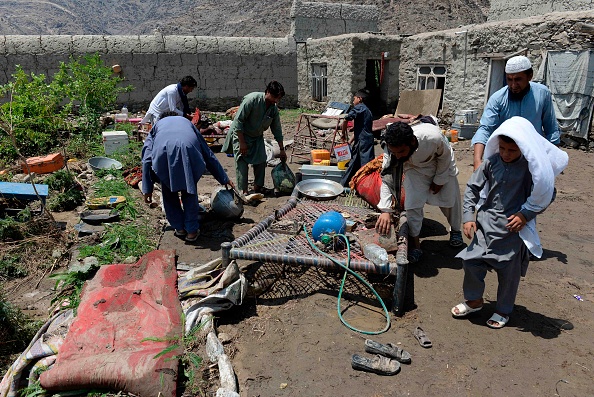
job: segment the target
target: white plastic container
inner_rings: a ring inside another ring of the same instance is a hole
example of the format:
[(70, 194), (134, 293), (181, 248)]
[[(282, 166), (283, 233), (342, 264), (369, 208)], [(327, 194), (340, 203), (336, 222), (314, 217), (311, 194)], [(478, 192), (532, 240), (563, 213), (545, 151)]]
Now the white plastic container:
[(128, 134), (124, 131), (103, 131), (102, 136), (103, 134), (103, 141), (105, 154), (108, 155), (129, 144), (129, 139)]

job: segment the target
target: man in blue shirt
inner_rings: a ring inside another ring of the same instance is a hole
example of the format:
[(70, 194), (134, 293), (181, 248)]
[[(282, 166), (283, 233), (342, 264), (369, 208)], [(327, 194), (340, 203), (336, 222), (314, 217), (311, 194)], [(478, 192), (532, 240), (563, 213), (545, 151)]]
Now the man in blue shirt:
[(480, 126), (472, 140), (474, 151), (474, 170), (478, 168), (482, 162), (486, 142), (494, 131), (506, 120), (515, 116), (519, 116), (529, 120), (537, 131), (553, 144), (558, 145), (560, 141), (560, 132), (554, 111), (551, 93), (546, 86), (529, 81), (533, 78), (533, 70), (529, 59), (524, 56), (515, 56), (508, 60), (505, 68), (507, 85), (496, 92), (490, 97), (480, 120)]
[(178, 237), (184, 237), (187, 242), (195, 242), (200, 234), (199, 214), (199, 205), (197, 191), (197, 184), (207, 169), (221, 185), (234, 186), (216, 157), (210, 149), (202, 135), (190, 121), (172, 111), (161, 113), (159, 121), (155, 124), (146, 139), (142, 151), (142, 191), (146, 203), (152, 203), (154, 183), (158, 182), (161, 186), (163, 205), (166, 217)]

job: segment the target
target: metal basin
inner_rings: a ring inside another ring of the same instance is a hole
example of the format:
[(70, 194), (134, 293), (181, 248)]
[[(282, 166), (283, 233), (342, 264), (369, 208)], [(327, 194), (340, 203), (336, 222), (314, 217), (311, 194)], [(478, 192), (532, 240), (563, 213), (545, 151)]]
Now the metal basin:
[(102, 169), (122, 169), (122, 164), (118, 161), (110, 158), (104, 157), (93, 157), (88, 160), (88, 163), (92, 170), (95, 171)]
[(344, 192), (344, 187), (338, 183), (330, 180), (322, 179), (309, 179), (299, 182), (296, 186), (296, 188), (300, 194), (308, 198), (316, 200), (330, 200), (335, 198)]

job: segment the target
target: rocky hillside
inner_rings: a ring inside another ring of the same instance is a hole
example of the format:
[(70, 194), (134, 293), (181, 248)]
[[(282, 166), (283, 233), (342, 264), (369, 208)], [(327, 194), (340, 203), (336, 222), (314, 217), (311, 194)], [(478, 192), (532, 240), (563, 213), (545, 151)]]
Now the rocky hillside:
[[(290, 31), (290, 11), (292, 0), (244, 0), (240, 1), (224, 0), (65, 0), (1, 0), (0, 5), (0, 35), (39, 35), (80, 34), (89, 35), (150, 34), (157, 30), (166, 35), (242, 36), (285, 37)], [(325, 0), (325, 2), (376, 5), (382, 12), (380, 30), (387, 34), (409, 34), (453, 28), (463, 25), (485, 22), (490, 0), (359, 0)]]

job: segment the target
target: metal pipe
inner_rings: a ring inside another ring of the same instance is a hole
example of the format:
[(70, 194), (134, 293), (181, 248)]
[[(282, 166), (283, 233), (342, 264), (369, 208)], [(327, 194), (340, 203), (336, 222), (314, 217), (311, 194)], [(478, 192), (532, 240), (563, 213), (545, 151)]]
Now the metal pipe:
[(462, 30), (464, 31), (455, 32), (456, 35), (464, 34), (464, 40), (465, 38), (464, 47), (464, 62), (463, 81), (463, 87), (465, 86), (465, 82), (467, 73), (467, 53), (468, 31), (466, 30)]
[[(281, 263), (287, 265), (313, 266), (330, 269), (336, 269), (337, 265), (329, 259), (322, 257), (291, 255), (270, 253), (247, 251), (237, 248), (232, 248), (230, 252), (230, 258), (235, 259), (259, 261), (265, 263)], [(388, 275), (392, 273), (394, 269), (394, 264), (390, 264), (383, 266), (378, 266), (367, 260), (351, 260), (349, 268), (355, 271), (361, 271), (367, 273)], [(338, 261), (346, 265), (346, 261)]]

